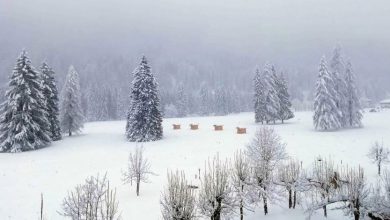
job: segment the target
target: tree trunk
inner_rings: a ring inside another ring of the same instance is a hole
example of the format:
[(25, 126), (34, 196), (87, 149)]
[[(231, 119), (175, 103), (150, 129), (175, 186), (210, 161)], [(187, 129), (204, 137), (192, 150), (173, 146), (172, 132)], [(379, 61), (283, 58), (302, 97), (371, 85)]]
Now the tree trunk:
[(297, 201), (297, 194), (295, 190), (294, 192), (293, 205), (293, 209), (295, 209)]
[(267, 198), (263, 196), (264, 210), (264, 214), (267, 215), (268, 213), (268, 207), (267, 202)]
[[(241, 197), (240, 204), (240, 220), (243, 220), (244, 213), (243, 212), (243, 200)], [(244, 189), (244, 185), (242, 185), (241, 187), (241, 191), (242, 193)]]
[(72, 132), (70, 128), (69, 131), (69, 136), (72, 136)]
[(137, 180), (136, 189), (136, 195), (139, 196), (140, 184), (140, 180)]
[(293, 205), (291, 204), (293, 203), (292, 200), (292, 191), (290, 188), (288, 191), (289, 196), (288, 194), (288, 197), (289, 209), (291, 209)]
[(211, 220), (221, 220), (221, 201), (217, 201), (218, 205), (217, 203), (217, 207), (216, 209), (211, 217)]
[(327, 209), (325, 204), (323, 207), (324, 215), (324, 217), (327, 217)]
[(381, 163), (379, 161), (378, 166), (378, 174), (380, 177), (381, 173)]

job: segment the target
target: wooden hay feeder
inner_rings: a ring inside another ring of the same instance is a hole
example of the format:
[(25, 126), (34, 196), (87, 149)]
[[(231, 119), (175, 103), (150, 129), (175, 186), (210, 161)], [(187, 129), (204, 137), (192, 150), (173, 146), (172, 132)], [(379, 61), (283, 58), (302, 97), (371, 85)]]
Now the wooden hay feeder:
[(193, 130), (198, 130), (199, 128), (198, 124), (190, 124), (190, 129)]
[(246, 134), (246, 128), (243, 128), (237, 127), (237, 134)]
[(212, 125), (214, 126), (214, 130), (217, 131), (222, 131), (223, 129), (223, 125)]
[(181, 127), (180, 124), (173, 124), (173, 128), (174, 130), (178, 130), (182, 128)]

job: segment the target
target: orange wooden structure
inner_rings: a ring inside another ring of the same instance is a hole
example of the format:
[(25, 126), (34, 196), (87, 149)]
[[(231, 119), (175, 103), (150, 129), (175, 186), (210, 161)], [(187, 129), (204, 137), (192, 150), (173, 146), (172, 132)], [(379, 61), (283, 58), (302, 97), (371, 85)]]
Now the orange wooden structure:
[(237, 134), (246, 134), (246, 128), (243, 128), (237, 127)]
[(190, 129), (193, 130), (198, 130), (199, 128), (198, 124), (190, 124)]
[(223, 125), (212, 125), (214, 126), (214, 130), (217, 131), (222, 131), (223, 129)]
[(181, 127), (180, 124), (173, 124), (173, 128), (174, 130), (178, 130), (182, 128)]

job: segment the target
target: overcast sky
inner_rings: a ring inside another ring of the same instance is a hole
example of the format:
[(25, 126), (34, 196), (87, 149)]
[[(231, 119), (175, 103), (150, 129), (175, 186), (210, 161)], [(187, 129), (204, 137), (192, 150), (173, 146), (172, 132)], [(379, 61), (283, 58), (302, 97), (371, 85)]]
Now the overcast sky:
[(71, 54), (76, 57), (80, 54), (135, 54), (159, 52), (150, 56), (170, 56), (179, 58), (184, 56), (188, 59), (211, 59), (245, 57), (263, 62), (268, 60), (289, 68), (314, 69), (322, 54), (329, 55), (333, 47), (338, 43), (342, 45), (345, 53), (349, 56), (360, 74), (375, 74), (383, 78), (386, 74), (390, 74), (388, 64), (390, 56), (390, 2), (386, 0), (259, 0), (0, 0), (0, 59), (11, 54), (14, 58), (22, 48), (27, 48), (30, 52), (47, 51)]

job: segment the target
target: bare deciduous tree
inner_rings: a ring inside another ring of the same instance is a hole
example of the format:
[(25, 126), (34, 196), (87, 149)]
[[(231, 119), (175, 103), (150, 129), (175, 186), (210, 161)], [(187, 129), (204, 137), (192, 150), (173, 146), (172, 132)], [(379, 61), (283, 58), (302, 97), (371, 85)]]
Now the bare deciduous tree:
[(280, 166), (277, 173), (278, 175), (277, 184), (281, 185), (286, 188), (286, 189), (288, 193), (288, 205), (291, 210), (291, 208), (295, 209), (297, 201), (297, 190), (299, 182), (299, 180), (301, 172), (301, 167), (299, 161), (295, 160), (290, 160), (289, 162)]
[(389, 159), (390, 153), (389, 149), (384, 147), (383, 142), (381, 145), (379, 142), (375, 142), (373, 146), (371, 148), (369, 152), (368, 156), (372, 161), (372, 162), (377, 164), (378, 170), (378, 175), (381, 175), (381, 170), (382, 164), (390, 162), (390, 157)]
[(160, 202), (162, 209), (163, 220), (190, 220), (195, 219), (196, 215), (196, 207), (194, 189), (190, 187), (185, 177), (184, 172), (180, 172), (176, 171), (176, 173), (172, 173), (168, 174), (168, 184), (165, 190), (162, 195)]
[(63, 200), (62, 209), (61, 215), (71, 218), (73, 220), (119, 220), (120, 218), (118, 211), (118, 205), (119, 203), (116, 199), (116, 190), (110, 189), (109, 182), (106, 175), (100, 178), (98, 174), (96, 177), (92, 176), (86, 179), (85, 183), (77, 186), (74, 190), (68, 193), (67, 197)]
[(220, 220), (224, 216), (231, 216), (233, 212), (235, 205), (234, 197), (232, 193), (232, 189), (229, 180), (229, 171), (228, 163), (220, 161), (218, 154), (212, 161), (208, 160), (204, 173), (203, 177), (201, 180), (201, 185), (199, 193), (198, 206), (202, 215), (208, 217), (212, 220)]
[(253, 139), (249, 145), (247, 145), (247, 153), (250, 163), (252, 173), (251, 184), (256, 192), (253, 198), (259, 202), (260, 202), (262, 198), (264, 213), (266, 216), (268, 213), (268, 200), (272, 199), (276, 195), (275, 187), (272, 180), (273, 178), (273, 172), (279, 163), (288, 157), (285, 151), (285, 144), (282, 143), (280, 138), (275, 132), (272, 128), (265, 127), (261, 127), (256, 133)]
[(312, 205), (309, 209), (309, 214), (317, 210), (332, 204), (338, 205), (335, 209), (343, 210), (346, 213), (344, 214), (353, 216), (355, 220), (359, 220), (366, 215), (370, 207), (368, 198), (369, 194), (369, 189), (366, 182), (363, 169), (359, 167), (358, 169), (351, 169), (347, 168), (341, 172), (339, 177), (341, 181), (338, 181), (340, 184), (331, 198), (323, 198), (320, 202), (312, 204)]
[[(326, 160), (319, 157), (314, 163), (313, 168), (310, 173), (306, 178), (306, 179), (313, 190), (312, 191), (313, 194), (312, 199), (315, 200), (319, 199), (321, 201), (328, 200), (335, 194), (335, 190), (339, 187), (340, 183), (339, 182), (340, 178), (338, 169), (334, 165), (333, 160)], [(325, 203), (323, 206), (324, 216), (327, 217), (327, 208)], [(321, 203), (319, 202), (313, 201), (310, 203)], [(316, 195), (319, 195), (319, 198), (316, 198)]]
[(150, 165), (148, 161), (144, 156), (144, 150), (143, 146), (139, 147), (137, 146), (134, 153), (130, 153), (129, 157), (129, 161), (127, 170), (123, 174), (123, 180), (125, 183), (129, 183), (132, 185), (133, 179), (136, 183), (136, 195), (139, 196), (140, 188), (140, 183), (142, 182), (146, 183), (149, 181), (148, 178), (149, 175), (155, 175), (154, 173), (150, 171)]
[(248, 185), (250, 181), (251, 176), (249, 163), (247, 158), (245, 154), (240, 150), (239, 150), (235, 152), (234, 159), (232, 162), (233, 165), (231, 179), (232, 177), (232, 184), (234, 192), (239, 204), (240, 214), (240, 219), (243, 220), (244, 216), (244, 209), (251, 210), (249, 196), (249, 189)]

